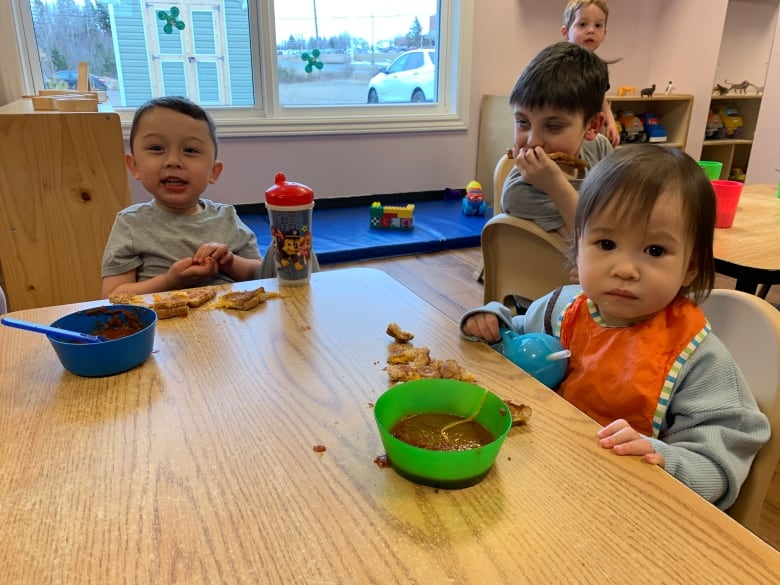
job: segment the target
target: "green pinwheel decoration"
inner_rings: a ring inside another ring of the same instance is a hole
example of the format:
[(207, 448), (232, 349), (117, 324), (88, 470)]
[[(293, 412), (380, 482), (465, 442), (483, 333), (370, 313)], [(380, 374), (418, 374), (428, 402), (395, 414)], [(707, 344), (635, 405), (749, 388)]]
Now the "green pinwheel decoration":
[(307, 63), (304, 70), (308, 73), (312, 73), (315, 68), (321, 70), (324, 66), (323, 62), (319, 61), (320, 51), (316, 48), (312, 50), (311, 55), (305, 51), (301, 55), (301, 59)]
[(167, 34), (171, 34), (174, 27), (180, 31), (185, 28), (185, 23), (178, 19), (180, 12), (179, 8), (175, 6), (172, 6), (169, 12), (161, 10), (157, 12), (158, 19), (166, 22), (162, 30)]

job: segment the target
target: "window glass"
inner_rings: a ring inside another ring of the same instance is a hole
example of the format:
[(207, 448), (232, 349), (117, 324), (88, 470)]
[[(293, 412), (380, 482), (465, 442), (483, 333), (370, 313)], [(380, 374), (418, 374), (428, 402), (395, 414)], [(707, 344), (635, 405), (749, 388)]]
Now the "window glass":
[[(461, 109), (460, 66), (467, 63), (458, 43), (461, 34), (470, 34), (470, 2), (464, 0), (230, 0), (10, 0), (19, 6), (13, 24), (0, 23), (0, 31), (16, 32), (28, 55), (21, 72), (34, 88), (76, 88), (79, 63), (88, 63), (91, 88), (106, 91), (112, 105), (127, 121), (135, 108), (154, 96), (183, 95), (211, 109), (224, 132), (266, 131), (299, 133), (303, 124), (344, 129), (347, 117), (359, 121), (348, 130), (357, 132), (400, 125), (407, 129), (455, 128), (467, 109)], [(409, 106), (389, 116), (381, 108), (404, 108)]]

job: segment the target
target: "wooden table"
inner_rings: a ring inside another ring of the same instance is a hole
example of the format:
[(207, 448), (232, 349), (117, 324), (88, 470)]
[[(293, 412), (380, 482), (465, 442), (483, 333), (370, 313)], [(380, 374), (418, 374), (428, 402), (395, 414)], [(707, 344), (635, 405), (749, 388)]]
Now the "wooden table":
[[(599, 449), (594, 438), (598, 425), (485, 345), (460, 340), (455, 322), (380, 271), (351, 269), (315, 273), (310, 287), (282, 289), (287, 298), (273, 299), (250, 313), (201, 308), (184, 318), (159, 321), (154, 353), (142, 366), (114, 377), (90, 380), (64, 372), (44, 336), (0, 326), (0, 562), (3, 583), (592, 583), (776, 583), (780, 570), (779, 553), (656, 467)], [(385, 327), (393, 320), (416, 334), (415, 343), (430, 347), (435, 357), (458, 359), (495, 393), (533, 405), (531, 424), (512, 430), (491, 473), (478, 485), (454, 492), (418, 486), (373, 462), (383, 452), (370, 405), (387, 388)], [(13, 316), (47, 323), (85, 304), (16, 311)], [(261, 281), (269, 290), (278, 290), (275, 280)], [(319, 443), (328, 449), (320, 455), (312, 448)]]
[(727, 229), (715, 229), (714, 248), (715, 264), (717, 272), (737, 279), (736, 289), (754, 294), (759, 285), (771, 285), (780, 283), (780, 201), (777, 197), (777, 185), (745, 185), (741, 195), (738, 209), (732, 227)]

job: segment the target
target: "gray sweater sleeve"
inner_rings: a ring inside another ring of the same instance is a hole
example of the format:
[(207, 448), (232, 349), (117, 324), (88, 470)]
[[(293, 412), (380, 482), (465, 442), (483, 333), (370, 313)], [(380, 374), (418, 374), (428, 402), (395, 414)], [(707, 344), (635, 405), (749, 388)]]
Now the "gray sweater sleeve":
[(721, 509), (726, 509), (733, 504), (748, 473), (755, 455), (770, 436), (770, 428), (766, 417), (760, 412), (744, 377), (728, 351), (716, 335), (711, 333), (698, 347), (683, 367), (671, 394), (669, 404), (658, 439), (649, 439), (655, 451), (664, 456), (666, 471)]

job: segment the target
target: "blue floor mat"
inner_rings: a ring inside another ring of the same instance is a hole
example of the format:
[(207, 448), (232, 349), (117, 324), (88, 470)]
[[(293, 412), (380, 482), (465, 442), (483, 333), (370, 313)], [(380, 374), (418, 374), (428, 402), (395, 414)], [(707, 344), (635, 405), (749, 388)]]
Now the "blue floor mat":
[[(433, 201), (415, 202), (414, 226), (411, 230), (391, 229), (373, 229), (369, 227), (369, 206), (322, 209), (314, 209), (312, 223), (313, 247), (321, 264), (347, 262), (479, 246), (481, 230), (490, 215), (490, 208), (485, 216), (466, 216), (461, 212), (461, 199), (444, 199)], [(240, 214), (241, 219), (256, 233), (261, 252), (264, 256), (270, 243), (270, 228), (267, 214)]]

